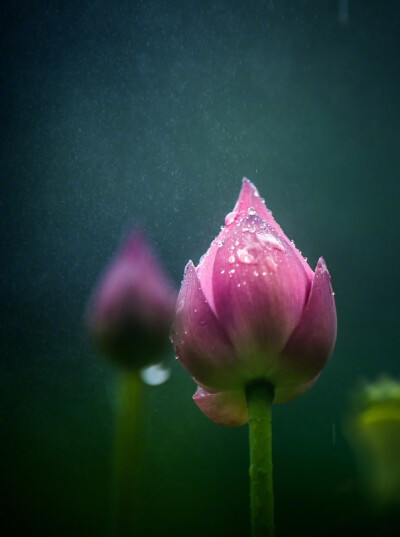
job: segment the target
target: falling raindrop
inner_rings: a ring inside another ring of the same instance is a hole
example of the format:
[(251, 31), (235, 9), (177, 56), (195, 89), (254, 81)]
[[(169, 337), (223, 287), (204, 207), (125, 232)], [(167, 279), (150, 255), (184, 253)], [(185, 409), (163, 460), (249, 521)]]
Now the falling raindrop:
[(160, 364), (153, 365), (143, 369), (140, 372), (140, 377), (144, 383), (150, 386), (156, 386), (160, 385), (164, 383), (169, 379), (171, 372), (169, 367), (162, 363), (158, 363)]

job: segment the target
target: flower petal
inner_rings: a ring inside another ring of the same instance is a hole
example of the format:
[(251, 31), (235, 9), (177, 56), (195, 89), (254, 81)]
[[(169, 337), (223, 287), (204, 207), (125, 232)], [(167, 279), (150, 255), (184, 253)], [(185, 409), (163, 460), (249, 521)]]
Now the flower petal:
[[(309, 292), (310, 284), (308, 277), (293, 250), (264, 219), (251, 212), (239, 221), (217, 253), (214, 264), (213, 283), (215, 306), (218, 320), (227, 333), (239, 355), (246, 348), (246, 356), (243, 357), (247, 364), (251, 361), (248, 350), (253, 348), (258, 362), (263, 361), (266, 354), (277, 355), (283, 348), (293, 330), (299, 321)], [(257, 373), (269, 372), (271, 364), (266, 363), (261, 372), (257, 366)]]
[(272, 217), (272, 213), (268, 210), (255, 185), (248, 179), (244, 177), (242, 181), (242, 188), (240, 192), (239, 197), (233, 211), (234, 212), (247, 214), (248, 210), (252, 208), (263, 218), (271, 224), (276, 224), (272, 227), (276, 227), (279, 232), (283, 233), (279, 225), (274, 220)]
[(244, 390), (227, 391), (212, 393), (208, 392), (203, 387), (198, 387), (193, 399), (196, 404), (205, 415), (212, 421), (217, 424), (229, 427), (241, 426), (248, 422), (248, 416), (247, 405)]
[(233, 347), (228, 337), (219, 323), (202, 291), (193, 262), (188, 262), (177, 302), (177, 309), (172, 338), (176, 355), (188, 372), (200, 382), (217, 389), (223, 389), (227, 386), (231, 386), (232, 379), (236, 374), (236, 359)]
[(214, 296), (212, 284), (212, 277), (215, 259), (217, 253), (219, 248), (223, 243), (229, 233), (228, 228), (223, 228), (220, 233), (212, 242), (206, 253), (202, 257), (196, 269), (197, 274), (201, 283), (201, 286), (203, 293), (207, 300), (213, 312), (215, 313)]
[(314, 384), (318, 380), (319, 374), (311, 380), (302, 384), (298, 384), (278, 383), (275, 387), (274, 395), (274, 399), (273, 403), (284, 403), (289, 402), (293, 400), (307, 392)]
[(303, 257), (300, 251), (295, 247), (293, 242), (289, 240), (280, 226), (274, 219), (271, 211), (266, 206), (264, 201), (260, 196), (258, 191), (254, 184), (246, 178), (243, 178), (242, 188), (237, 202), (234, 211), (238, 214), (242, 213), (247, 214), (249, 210), (254, 209), (258, 215), (268, 222), (272, 229), (274, 229), (279, 236), (282, 242), (287, 242), (293, 250), (303, 267), (308, 277), (311, 281), (313, 277), (313, 272), (307, 262)]
[(282, 360), (294, 369), (302, 373), (304, 380), (312, 378), (321, 371), (333, 351), (336, 338), (337, 326), (336, 308), (331, 283), (331, 279), (324, 259), (321, 257), (318, 261), (309, 297), (300, 321), (288, 341), (282, 354)]

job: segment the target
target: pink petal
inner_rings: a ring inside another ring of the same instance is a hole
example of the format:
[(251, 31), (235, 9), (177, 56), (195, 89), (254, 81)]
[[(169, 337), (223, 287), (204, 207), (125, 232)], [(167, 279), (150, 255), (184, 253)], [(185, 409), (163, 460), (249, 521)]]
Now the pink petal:
[(215, 313), (214, 296), (212, 285), (212, 277), (215, 258), (219, 248), (229, 233), (228, 228), (223, 228), (220, 233), (212, 242), (206, 253), (202, 257), (196, 269), (201, 285), (202, 290), (213, 312)]
[(263, 199), (261, 198), (257, 189), (247, 178), (243, 178), (242, 188), (237, 202), (233, 212), (240, 213), (248, 214), (249, 209), (253, 208), (259, 216), (266, 220), (271, 227), (276, 231), (282, 241), (288, 243), (295, 253), (303, 267), (311, 282), (313, 276), (313, 272), (300, 252), (287, 237), (280, 226), (275, 220), (272, 215), (272, 212), (267, 208)]
[[(213, 283), (215, 307), (218, 319), (232, 341), (239, 356), (243, 354), (243, 360), (252, 374), (269, 374), (274, 366), (266, 356), (276, 357), (285, 345), (290, 335), (300, 319), (309, 292), (310, 284), (306, 273), (290, 245), (282, 239), (271, 225), (257, 215), (249, 214), (239, 220), (217, 252), (214, 264)], [(251, 350), (258, 365), (252, 371), (251, 358)]]
[(284, 403), (289, 402), (304, 394), (312, 387), (319, 377), (319, 373), (311, 380), (302, 384), (290, 384), (286, 383), (279, 384), (275, 386), (274, 399), (273, 403)]
[(173, 341), (176, 355), (188, 372), (201, 383), (214, 388), (222, 389), (231, 385), (236, 374), (236, 358), (232, 344), (213, 313), (202, 291), (193, 263), (189, 262), (185, 270), (184, 278), (177, 302), (177, 309), (173, 332)]
[(96, 286), (89, 303), (87, 316), (90, 329), (98, 333), (119, 331), (126, 325), (133, 327), (137, 323), (141, 323), (154, 330), (158, 329), (168, 332), (174, 316), (176, 299), (176, 293), (171, 283), (165, 274), (147, 239), (143, 233), (137, 232), (132, 232), (125, 241), (122, 247), (108, 265)]
[(304, 379), (310, 379), (320, 372), (332, 353), (336, 339), (337, 325), (336, 308), (331, 283), (331, 279), (324, 259), (321, 257), (317, 264), (309, 298), (299, 323), (288, 341), (282, 354), (282, 360), (295, 370), (301, 372)]
[(212, 421), (217, 424), (229, 427), (241, 426), (248, 422), (248, 418), (247, 405), (244, 390), (230, 391), (211, 393), (207, 391), (202, 387), (198, 387), (193, 399), (196, 404), (205, 415)]
[(242, 181), (242, 187), (236, 204), (234, 208), (233, 212), (238, 212), (246, 214), (250, 208), (253, 208), (260, 216), (266, 220), (281, 233), (283, 233), (279, 225), (274, 220), (271, 212), (267, 208), (257, 189), (250, 180), (244, 177)]

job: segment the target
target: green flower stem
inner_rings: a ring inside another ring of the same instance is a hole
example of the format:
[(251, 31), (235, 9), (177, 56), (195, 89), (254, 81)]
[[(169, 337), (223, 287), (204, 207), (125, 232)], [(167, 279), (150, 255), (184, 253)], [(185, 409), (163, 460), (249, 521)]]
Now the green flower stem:
[(114, 466), (113, 511), (113, 535), (120, 537), (126, 537), (136, 534), (135, 527), (137, 527), (137, 517), (139, 510), (141, 486), (140, 482), (143, 436), (142, 409), (142, 398), (143, 384), (139, 375), (139, 371), (132, 370), (119, 372), (117, 392), (117, 408), (115, 437)]
[(248, 408), (249, 422), (250, 462), (250, 494), (252, 537), (274, 537), (274, 506), (273, 483), (272, 448), (271, 415), (272, 405), (274, 390), (272, 385), (265, 381), (250, 383), (246, 389), (246, 396)]

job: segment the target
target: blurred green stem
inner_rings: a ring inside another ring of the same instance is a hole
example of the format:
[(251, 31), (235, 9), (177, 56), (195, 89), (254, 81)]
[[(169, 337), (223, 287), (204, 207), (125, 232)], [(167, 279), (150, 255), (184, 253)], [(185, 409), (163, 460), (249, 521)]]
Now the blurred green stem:
[(274, 537), (274, 508), (273, 485), (272, 448), (271, 413), (274, 391), (273, 386), (264, 381), (250, 383), (246, 389), (246, 395), (248, 408), (249, 422), (250, 457), (250, 497), (251, 515), (252, 537)]
[(132, 370), (119, 372), (117, 391), (117, 402), (114, 461), (113, 517), (113, 534), (117, 537), (127, 537), (135, 534), (135, 525), (137, 528), (137, 515), (139, 511), (138, 505), (140, 501), (140, 481), (143, 435), (142, 412), (142, 397), (143, 385), (139, 375), (139, 371)]

